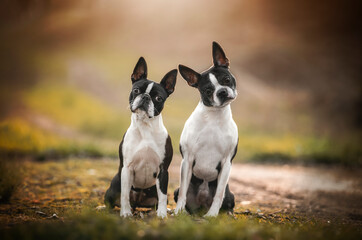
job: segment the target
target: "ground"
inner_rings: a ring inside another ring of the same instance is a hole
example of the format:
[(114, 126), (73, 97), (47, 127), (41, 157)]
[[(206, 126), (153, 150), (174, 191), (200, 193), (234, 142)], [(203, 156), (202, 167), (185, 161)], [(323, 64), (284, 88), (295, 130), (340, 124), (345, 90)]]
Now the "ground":
[[(233, 214), (222, 214), (222, 216), (239, 221), (257, 221), (263, 224), (285, 224), (301, 226), (347, 226), (352, 228), (359, 237), (361, 233), (359, 229), (362, 225), (362, 177), (360, 169), (356, 170), (333, 167), (313, 167), (290, 165), (275, 165), (245, 164), (235, 163), (230, 178), (230, 188), (236, 195), (236, 207)], [(41, 162), (27, 161), (22, 161), (19, 165), (23, 175), (23, 182), (15, 193), (9, 203), (0, 204), (0, 222), (2, 227), (13, 229), (26, 223), (53, 223), (57, 222), (66, 223), (74, 221), (74, 217), (83, 215), (85, 210), (94, 214), (100, 211), (104, 214), (104, 210), (99, 210), (103, 204), (104, 194), (118, 167), (118, 160), (112, 158), (92, 159), (72, 158), (74, 159)], [(172, 210), (176, 207), (173, 198), (173, 191), (178, 185), (180, 157), (176, 156), (170, 167), (169, 198), (169, 220), (174, 221)], [(155, 212), (151, 209), (139, 209), (135, 213), (135, 219), (155, 219)], [(119, 209), (115, 208), (109, 215), (119, 219)], [(191, 221), (202, 222), (206, 220), (198, 216)]]

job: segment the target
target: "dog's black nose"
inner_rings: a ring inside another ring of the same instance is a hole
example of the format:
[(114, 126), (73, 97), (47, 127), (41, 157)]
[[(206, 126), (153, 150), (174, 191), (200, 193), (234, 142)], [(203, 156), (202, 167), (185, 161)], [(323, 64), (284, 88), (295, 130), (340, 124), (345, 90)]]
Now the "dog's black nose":
[(220, 98), (226, 98), (228, 96), (228, 92), (226, 88), (224, 88), (220, 89), (217, 93), (217, 96)]
[(145, 93), (142, 97), (142, 100), (150, 100), (150, 95), (146, 94)]

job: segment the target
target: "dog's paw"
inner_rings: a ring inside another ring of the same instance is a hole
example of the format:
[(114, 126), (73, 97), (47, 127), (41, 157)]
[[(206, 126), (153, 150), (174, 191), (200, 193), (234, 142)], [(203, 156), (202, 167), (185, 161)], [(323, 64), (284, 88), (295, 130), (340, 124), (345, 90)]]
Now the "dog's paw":
[(160, 218), (167, 218), (167, 211), (165, 208), (164, 210), (158, 209), (157, 212), (157, 216)]
[(122, 210), (121, 208), (120, 216), (126, 218), (126, 217), (130, 217), (134, 215), (132, 213), (131, 210)]
[(211, 208), (210, 209), (203, 217), (207, 218), (216, 217), (218, 216), (219, 211), (217, 210), (215, 210)]
[(177, 204), (175, 211), (174, 211), (176, 215), (181, 213), (184, 212), (185, 212), (185, 204)]

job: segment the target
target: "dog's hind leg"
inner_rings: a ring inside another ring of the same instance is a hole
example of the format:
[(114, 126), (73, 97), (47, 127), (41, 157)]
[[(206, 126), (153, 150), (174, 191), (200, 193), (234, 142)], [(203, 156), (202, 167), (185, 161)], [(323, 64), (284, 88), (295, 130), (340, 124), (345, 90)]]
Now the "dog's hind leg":
[(105, 204), (109, 207), (112, 208), (117, 205), (120, 206), (119, 202), (121, 190), (121, 182), (120, 175), (121, 174), (117, 173), (112, 180), (110, 186), (106, 192), (104, 199)]
[[(231, 166), (231, 161), (227, 159), (225, 163), (223, 165), (220, 172), (218, 177), (218, 181), (215, 194), (213, 198), (213, 201), (211, 206), (205, 217), (213, 217), (217, 216), (222, 205), (225, 196), (226, 187), (228, 183), (228, 179), (230, 174)], [(231, 159), (231, 158), (232, 157), (228, 158)]]
[(234, 194), (230, 191), (229, 186), (230, 185), (227, 185), (225, 190), (225, 194), (221, 208), (221, 210), (229, 211), (233, 212), (233, 210), (235, 206), (235, 199)]
[(120, 204), (121, 184), (121, 171), (123, 167), (123, 156), (122, 151), (124, 139), (126, 133), (125, 133), (121, 142), (119, 146), (119, 153), (120, 165), (117, 173), (112, 180), (110, 186), (106, 192), (104, 199), (105, 204), (110, 207), (112, 208), (115, 206), (121, 206)]
[(177, 188), (174, 192), (174, 200), (177, 204), (179, 192), (179, 188)]
[[(192, 214), (196, 212), (200, 207), (201, 206), (196, 203), (196, 193), (195, 195), (192, 185), (187, 192), (187, 197), (186, 204), (185, 208), (188, 213)], [(173, 199), (177, 204), (178, 196), (180, 189), (178, 188), (174, 191), (173, 195)]]
[(157, 208), (158, 204), (158, 198), (156, 186), (155, 185), (151, 187), (146, 189), (138, 189), (132, 188), (130, 192), (130, 203), (133, 210), (137, 207), (148, 208)]
[(201, 186), (195, 185), (192, 183), (190, 183), (187, 194), (186, 203), (185, 209), (191, 214), (193, 214), (199, 211), (202, 205), (199, 200), (199, 187)]

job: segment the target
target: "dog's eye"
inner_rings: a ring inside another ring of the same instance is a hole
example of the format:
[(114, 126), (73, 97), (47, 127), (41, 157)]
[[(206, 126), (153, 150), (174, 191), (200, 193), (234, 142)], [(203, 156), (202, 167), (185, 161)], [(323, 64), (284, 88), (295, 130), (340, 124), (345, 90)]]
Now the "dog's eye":
[(139, 94), (140, 92), (141, 91), (137, 88), (136, 87), (133, 91), (134, 94)]
[(224, 84), (230, 84), (231, 80), (229, 77), (225, 77), (227, 78), (224, 78)]
[(156, 96), (155, 99), (157, 102), (161, 102), (163, 100), (161, 96)]

